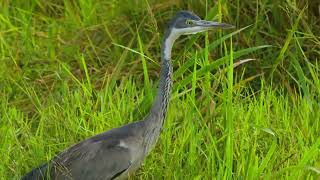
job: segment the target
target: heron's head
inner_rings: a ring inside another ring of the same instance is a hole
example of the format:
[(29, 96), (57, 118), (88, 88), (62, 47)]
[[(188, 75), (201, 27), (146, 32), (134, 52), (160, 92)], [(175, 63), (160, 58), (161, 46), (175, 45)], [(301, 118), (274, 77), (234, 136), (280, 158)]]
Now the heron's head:
[(213, 29), (225, 29), (234, 28), (234, 26), (224, 23), (222, 23), (211, 21), (202, 20), (196, 15), (191, 12), (187, 11), (181, 11), (176, 14), (176, 16), (170, 21), (169, 26), (170, 34), (175, 34), (173, 35), (177, 38), (182, 35), (194, 34), (205, 31)]

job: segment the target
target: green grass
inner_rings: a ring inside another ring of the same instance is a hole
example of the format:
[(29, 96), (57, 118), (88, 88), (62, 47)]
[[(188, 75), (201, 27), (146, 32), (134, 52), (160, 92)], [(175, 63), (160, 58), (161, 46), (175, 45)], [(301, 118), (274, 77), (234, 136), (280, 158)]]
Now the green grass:
[(156, 147), (146, 159), (133, 179), (319, 179), (320, 175), (320, 68), (319, 64), (320, 50), (320, 30), (318, 6), (317, 0), (303, 1), (229, 1), (225, 0), (213, 1), (176, 1), (168, 2), (143, 0), (137, 1), (69, 0), (48, 1), (44, 0), (5, 0), (0, 2), (0, 160), (0, 179), (17, 179), (33, 168), (49, 160), (59, 152), (73, 144), (96, 134), (142, 118), (148, 111), (158, 84), (161, 39), (165, 23), (179, 9), (190, 9), (209, 20), (214, 19), (236, 25), (238, 29), (232, 30), (211, 32), (179, 39), (173, 49), (174, 83), (168, 114), (163, 131)]

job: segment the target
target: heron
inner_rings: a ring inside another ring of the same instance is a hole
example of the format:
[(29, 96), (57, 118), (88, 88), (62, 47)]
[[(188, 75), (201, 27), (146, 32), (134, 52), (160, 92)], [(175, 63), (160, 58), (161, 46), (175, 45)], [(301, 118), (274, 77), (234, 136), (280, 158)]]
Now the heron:
[(227, 29), (235, 27), (225, 23), (203, 20), (198, 16), (192, 12), (188, 11), (179, 11), (169, 22), (163, 38), (161, 50), (161, 70), (159, 83), (157, 93), (154, 101), (148, 114), (142, 120), (134, 122), (128, 124), (96, 135), (80, 142), (68, 148), (57, 155), (50, 161), (32, 170), (21, 178), (24, 180), (45, 179), (64, 179), (87, 180), (125, 179), (133, 175), (134, 171), (138, 169), (147, 155), (148, 155), (155, 145), (162, 130), (168, 108), (172, 85), (172, 77), (173, 69), (171, 61), (171, 53), (172, 47), (176, 39), (183, 35), (194, 34), (217, 28), (222, 29)]

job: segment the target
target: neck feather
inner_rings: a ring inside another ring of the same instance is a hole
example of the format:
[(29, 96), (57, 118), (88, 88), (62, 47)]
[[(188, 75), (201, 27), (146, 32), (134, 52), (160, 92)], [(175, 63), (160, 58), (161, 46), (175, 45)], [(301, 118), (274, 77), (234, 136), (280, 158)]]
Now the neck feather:
[(171, 52), (173, 44), (177, 37), (175, 33), (170, 31), (165, 33), (165, 36), (162, 44), (161, 55), (161, 71), (159, 85), (156, 97), (151, 109), (149, 116), (147, 116), (147, 121), (145, 121), (147, 125), (145, 137), (145, 153), (148, 153), (156, 143), (162, 129), (164, 120), (165, 120), (167, 112), (170, 96), (172, 85), (172, 73), (171, 56)]
[(173, 44), (177, 37), (175, 33), (171, 31), (170, 32), (166, 32), (165, 35), (162, 45), (161, 54), (161, 69), (159, 85), (156, 97), (151, 109), (151, 114), (162, 126), (164, 119), (165, 119), (168, 107), (170, 96), (172, 85), (172, 71), (171, 56), (171, 52)]

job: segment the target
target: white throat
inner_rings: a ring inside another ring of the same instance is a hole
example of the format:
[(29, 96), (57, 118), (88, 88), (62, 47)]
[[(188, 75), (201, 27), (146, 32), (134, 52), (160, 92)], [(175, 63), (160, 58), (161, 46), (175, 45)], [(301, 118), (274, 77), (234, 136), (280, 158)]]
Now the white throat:
[(194, 27), (184, 28), (178, 29), (180, 28), (172, 28), (170, 33), (168, 37), (167, 37), (165, 41), (164, 58), (168, 60), (171, 58), (171, 53), (172, 47), (174, 43), (174, 42), (178, 37), (182, 35), (195, 34), (201, 32), (206, 31), (206, 29), (202, 27), (196, 26)]
[(173, 28), (170, 33), (168, 37), (165, 39), (164, 46), (165, 46), (164, 49), (164, 59), (169, 60), (171, 59), (171, 53), (172, 47), (175, 41), (180, 35), (179, 36), (179, 31), (175, 28)]

